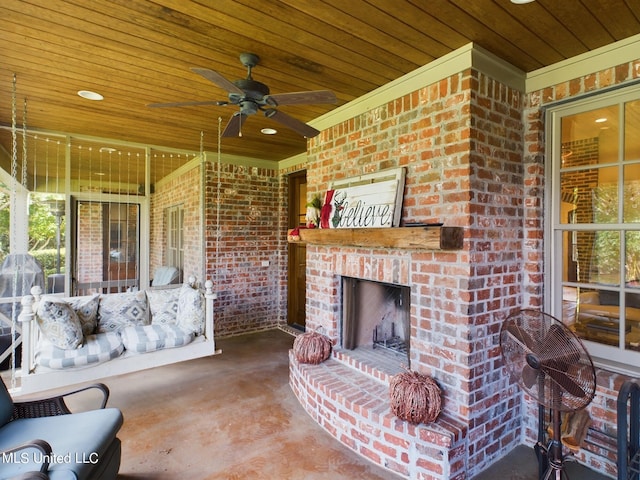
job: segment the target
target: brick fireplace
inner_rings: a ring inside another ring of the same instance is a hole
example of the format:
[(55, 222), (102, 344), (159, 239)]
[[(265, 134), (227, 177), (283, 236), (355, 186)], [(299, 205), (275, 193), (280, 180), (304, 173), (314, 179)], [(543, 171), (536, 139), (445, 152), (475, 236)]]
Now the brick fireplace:
[[(425, 286), (415, 282), (422, 277), (412, 269), (416, 252), (330, 247), (326, 248), (307, 245), (307, 263), (309, 272), (315, 272), (323, 279), (321, 288), (325, 301), (316, 304), (323, 312), (318, 324), (336, 343), (332, 358), (319, 366), (300, 365), (291, 357), (291, 384), (302, 405), (316, 421), (343, 443), (374, 462), (409, 478), (463, 478), (466, 471), (466, 453), (467, 427), (454, 413), (453, 403), (449, 400), (446, 409), (435, 424), (415, 426), (394, 417), (389, 410), (388, 383), (392, 375), (401, 371), (409, 363), (400, 355), (371, 354), (373, 350), (368, 347), (352, 350), (343, 346), (342, 323), (344, 278), (372, 281), (379, 285), (395, 285), (409, 290), (411, 299), (410, 317), (411, 343), (411, 357), (418, 364), (422, 357), (439, 353), (421, 351), (420, 344), (425, 340), (415, 327), (420, 323), (416, 316), (421, 309), (421, 290)], [(443, 353), (447, 346), (441, 344), (437, 349)]]
[[(302, 406), (318, 423), (342, 443), (372, 461), (409, 479), (469, 479), (521, 442), (521, 405), (517, 386), (511, 384), (502, 369), (498, 339), (501, 322), (523, 303), (523, 277), (524, 188), (522, 92), (471, 66), (437, 79), (423, 87), (328, 129), (309, 141), (307, 169), (308, 195), (325, 193), (333, 178), (347, 178), (391, 168), (406, 167), (406, 176), (401, 224), (441, 222), (464, 230), (464, 244), (458, 249), (390, 247), (386, 244), (350, 245), (307, 243), (307, 329), (324, 331), (336, 345), (331, 358), (317, 366), (301, 365), (290, 359), (290, 383)], [(433, 377), (443, 390), (443, 408), (440, 417), (432, 424), (415, 426), (392, 416), (387, 395), (390, 376), (401, 370), (401, 362), (389, 366), (342, 347), (343, 276), (405, 287), (409, 289), (409, 354), (410, 368)]]

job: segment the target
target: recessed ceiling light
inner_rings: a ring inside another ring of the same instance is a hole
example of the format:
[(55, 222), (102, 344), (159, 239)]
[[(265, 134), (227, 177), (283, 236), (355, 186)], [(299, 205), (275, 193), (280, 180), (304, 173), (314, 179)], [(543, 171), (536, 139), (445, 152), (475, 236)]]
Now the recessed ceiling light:
[(595, 121), (595, 123), (603, 123), (607, 121), (607, 118), (605, 117), (600, 117), (602, 118), (597, 118)]
[(524, 4), (531, 3), (536, 0), (511, 0), (512, 3), (517, 4)]
[(100, 94), (92, 91), (85, 90), (81, 90), (76, 93), (81, 97), (90, 100), (99, 101), (104, 99), (103, 95)]
[(263, 128), (262, 130), (261, 128), (261, 133), (265, 134), (266, 135), (275, 135), (277, 132), (277, 130), (272, 128)]

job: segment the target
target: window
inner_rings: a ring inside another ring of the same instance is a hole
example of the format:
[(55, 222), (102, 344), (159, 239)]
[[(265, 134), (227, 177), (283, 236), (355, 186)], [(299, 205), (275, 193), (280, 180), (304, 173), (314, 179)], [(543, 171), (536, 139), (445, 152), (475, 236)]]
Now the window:
[(166, 252), (165, 265), (176, 267), (181, 271), (184, 269), (183, 227), (184, 221), (184, 210), (181, 205), (167, 208), (166, 213), (167, 224), (166, 241)]
[(595, 361), (602, 366), (625, 369), (629, 366), (640, 364), (640, 87), (636, 86), (553, 108), (548, 111), (549, 140), (548, 151), (552, 151), (550, 218), (550, 242), (552, 252), (549, 263), (552, 278), (551, 311), (583, 339)]
[(74, 200), (75, 210), (75, 236), (74, 263), (75, 295), (83, 295), (96, 292), (107, 292), (124, 291), (130, 288), (139, 288), (140, 278), (140, 257), (139, 253), (140, 237), (140, 205), (136, 203), (104, 202), (80, 199)]

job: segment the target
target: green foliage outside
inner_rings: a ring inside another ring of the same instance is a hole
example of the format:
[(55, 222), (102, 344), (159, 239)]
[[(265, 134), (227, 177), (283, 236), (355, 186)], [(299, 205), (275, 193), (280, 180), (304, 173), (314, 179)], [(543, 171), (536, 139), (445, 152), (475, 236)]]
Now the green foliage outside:
[[(590, 280), (615, 284), (619, 283), (621, 243), (622, 239), (619, 231), (597, 231), (594, 246), (594, 257), (597, 277)], [(619, 220), (618, 191), (617, 186), (604, 186), (594, 189), (594, 221), (599, 224), (616, 224)], [(625, 269), (625, 282), (637, 282), (640, 278), (640, 232), (628, 231), (625, 234), (625, 257), (624, 261)], [(640, 223), (640, 185), (636, 182), (629, 182), (625, 187), (623, 192), (624, 198), (624, 223)]]
[[(50, 199), (52, 195), (34, 194), (29, 205), (29, 244), (28, 249), (29, 253), (39, 260), (45, 271), (45, 277), (56, 272), (57, 252), (57, 218), (52, 214), (46, 201)], [(11, 222), (10, 194), (0, 189), (0, 263), (10, 252), (10, 236)], [(65, 260), (64, 241), (65, 218), (62, 216), (60, 228), (61, 258), (60, 265), (63, 272)]]

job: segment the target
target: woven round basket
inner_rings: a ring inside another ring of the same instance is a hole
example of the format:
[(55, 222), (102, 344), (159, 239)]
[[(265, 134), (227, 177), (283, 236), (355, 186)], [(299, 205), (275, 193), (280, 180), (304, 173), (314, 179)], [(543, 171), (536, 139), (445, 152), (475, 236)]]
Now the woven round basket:
[(421, 374), (417, 372), (408, 371), (393, 376), (390, 382), (390, 389), (391, 411), (399, 418), (414, 424), (425, 423), (430, 423), (436, 420), (441, 411), (441, 389), (432, 378)]
[(331, 340), (326, 336), (317, 332), (306, 332), (296, 337), (293, 344), (293, 352), (296, 359), (299, 363), (314, 364), (319, 364), (327, 359), (331, 353), (332, 345)]

